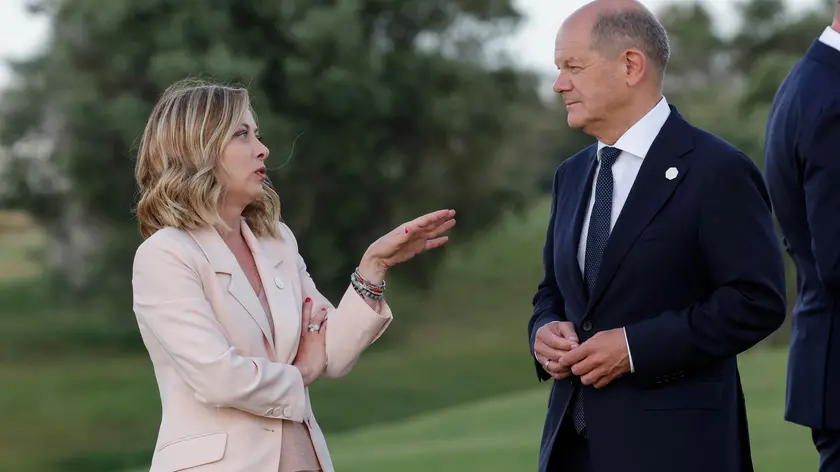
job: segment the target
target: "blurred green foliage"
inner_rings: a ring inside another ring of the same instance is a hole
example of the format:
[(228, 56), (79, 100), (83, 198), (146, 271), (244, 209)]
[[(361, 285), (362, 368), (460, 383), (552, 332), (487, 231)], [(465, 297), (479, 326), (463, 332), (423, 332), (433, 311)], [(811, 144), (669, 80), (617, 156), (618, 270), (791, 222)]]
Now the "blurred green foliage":
[[(39, 1), (37, 7), (54, 21), (51, 42), (43, 54), (14, 65), (20, 81), (4, 96), (0, 123), (0, 143), (11, 149), (11, 164), (4, 176), (6, 204), (33, 214), (55, 243), (51, 267), (77, 300), (81, 295), (107, 295), (112, 307), (128, 306), (130, 264), (139, 238), (131, 213), (136, 195), (133, 173), (135, 146), (155, 100), (166, 86), (186, 76), (205, 77), (250, 88), (264, 140), (271, 150), (270, 175), (284, 202), (283, 214), (301, 242), (302, 252), (325, 294), (338, 295), (367, 245), (386, 231), (422, 213), (445, 207), (459, 210), (456, 242), (468, 242), (469, 236), (495, 223), (504, 210), (519, 208), (537, 193), (535, 182), (555, 165), (545, 152), (527, 152), (538, 130), (532, 126), (546, 107), (538, 98), (535, 77), (484, 51), (483, 41), (503, 34), (520, 19), (508, 0), (361, 0), (319, 1), (232, 0), (198, 1)], [(439, 251), (412, 263), (399, 274), (423, 288), (444, 252)]]

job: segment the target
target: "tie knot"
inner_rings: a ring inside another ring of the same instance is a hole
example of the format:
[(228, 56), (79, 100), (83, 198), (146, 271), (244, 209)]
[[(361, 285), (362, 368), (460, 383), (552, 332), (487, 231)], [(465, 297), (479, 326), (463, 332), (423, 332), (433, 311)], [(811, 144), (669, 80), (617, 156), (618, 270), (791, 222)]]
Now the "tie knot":
[(617, 148), (608, 146), (601, 149), (600, 153), (601, 167), (611, 167), (616, 161), (622, 151)]

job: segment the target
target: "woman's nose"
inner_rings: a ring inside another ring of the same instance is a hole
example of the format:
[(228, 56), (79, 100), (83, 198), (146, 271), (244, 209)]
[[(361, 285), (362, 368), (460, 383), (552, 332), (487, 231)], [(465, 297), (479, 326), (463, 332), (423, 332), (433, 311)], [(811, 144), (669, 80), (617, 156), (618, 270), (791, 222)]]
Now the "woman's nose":
[(259, 146), (257, 158), (263, 160), (267, 159), (270, 153), (269, 149), (264, 145), (260, 142)]

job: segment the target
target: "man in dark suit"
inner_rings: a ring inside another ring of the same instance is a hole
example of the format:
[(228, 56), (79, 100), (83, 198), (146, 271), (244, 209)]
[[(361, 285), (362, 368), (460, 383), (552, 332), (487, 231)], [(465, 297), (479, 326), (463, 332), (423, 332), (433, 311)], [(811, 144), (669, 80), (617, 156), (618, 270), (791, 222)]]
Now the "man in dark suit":
[(786, 247), (797, 269), (797, 301), (793, 314), (787, 381), (786, 420), (811, 428), (813, 441), (820, 454), (820, 472), (840, 471), (840, 1), (838, 1), (834, 21), (810, 47), (805, 56), (793, 69), (781, 85), (771, 109), (766, 132), (765, 155), (766, 178)]
[(597, 142), (560, 164), (554, 176), (552, 203), (543, 258), (545, 273), (533, 301), (534, 311), (527, 329), (539, 379), (553, 379), (539, 455), (539, 471), (604, 472), (740, 472), (752, 470), (747, 419), (736, 357), (778, 329), (785, 317), (785, 281), (781, 249), (774, 231), (770, 202), (760, 171), (748, 157), (727, 142), (688, 123), (662, 96), (664, 73), (670, 53), (666, 32), (656, 18), (638, 2), (599, 0), (584, 6), (564, 22), (556, 38), (555, 62), (560, 71), (554, 87), (567, 104), (569, 125), (596, 138)]

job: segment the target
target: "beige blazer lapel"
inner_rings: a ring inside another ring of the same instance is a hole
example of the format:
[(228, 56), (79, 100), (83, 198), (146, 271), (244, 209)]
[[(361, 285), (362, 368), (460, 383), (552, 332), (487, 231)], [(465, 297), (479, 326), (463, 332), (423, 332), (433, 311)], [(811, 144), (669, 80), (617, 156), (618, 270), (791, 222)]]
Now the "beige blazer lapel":
[(287, 262), (284, 256), (284, 246), (279, 240), (282, 236), (278, 235), (278, 239), (272, 240), (258, 240), (243, 219), (242, 226), (242, 233), (254, 257), (266, 296), (275, 328), (275, 336), (274, 343), (276, 356), (275, 360), (287, 363), (291, 363), (295, 357), (300, 339), (302, 302), (295, 272), (296, 265), (294, 260)]
[[(276, 352), (274, 339), (271, 335), (271, 331), (267, 316), (258, 298), (244, 272), (237, 262), (234, 255), (214, 228), (188, 231), (201, 248), (216, 273), (222, 273), (230, 275), (230, 282), (227, 288), (229, 293), (245, 310), (259, 327), (269, 344), (272, 354)], [(253, 234), (247, 229), (247, 233), (253, 240)], [(248, 228), (243, 219), (243, 226)], [(265, 281), (263, 277), (263, 285)]]

